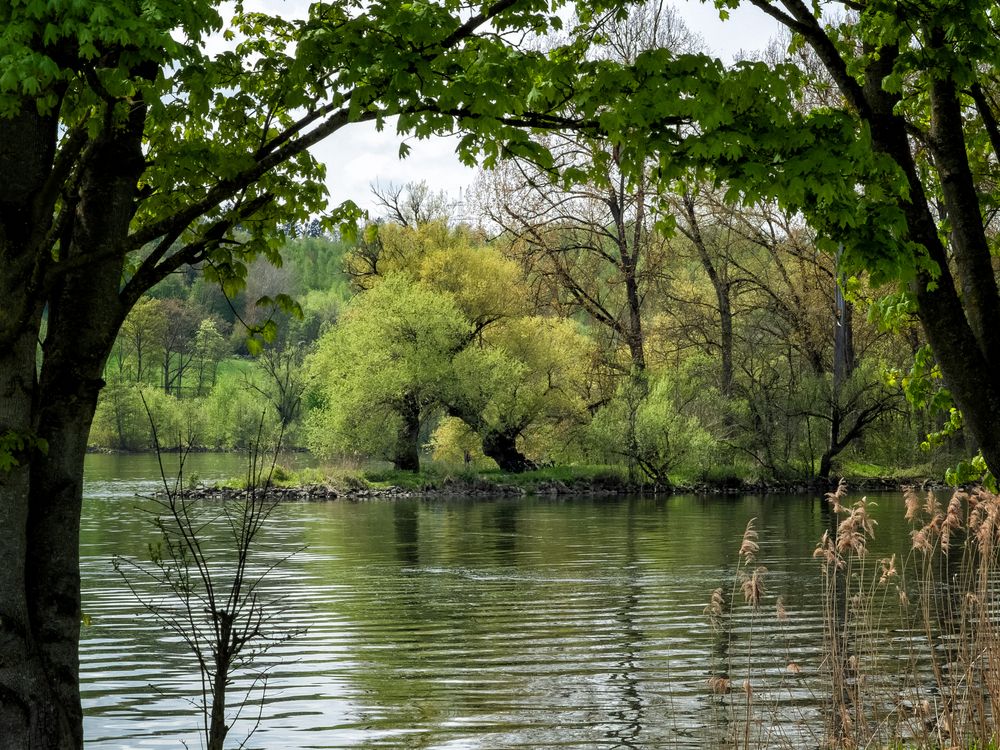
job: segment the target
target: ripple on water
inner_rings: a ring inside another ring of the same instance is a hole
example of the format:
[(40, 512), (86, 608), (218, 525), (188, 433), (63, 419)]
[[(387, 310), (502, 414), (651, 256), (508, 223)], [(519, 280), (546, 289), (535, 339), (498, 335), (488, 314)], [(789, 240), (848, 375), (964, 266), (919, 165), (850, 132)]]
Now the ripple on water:
[[(279, 600), (281, 631), (301, 634), (276, 644), (258, 661), (267, 674), (266, 701), (250, 748), (689, 748), (724, 747), (742, 715), (743, 693), (715, 697), (706, 686), (708, 676), (730, 671), (734, 686), (742, 684), (749, 655), (761, 705), (752, 731), (769, 732), (788, 746), (808, 745), (817, 722), (816, 694), (821, 690), (819, 580), (810, 552), (825, 523), (811, 500), (742, 499), (707, 502), (694, 498), (549, 501), (542, 499), (301, 504), (281, 505), (264, 532), (270, 561), (305, 547), (270, 576), (261, 593)], [(133, 497), (146, 480), (139, 478), (88, 483), (82, 543), (85, 611), (93, 618), (80, 645), (88, 748), (178, 748), (180, 740), (197, 747), (199, 679), (182, 642), (149, 616), (123, 586), (109, 561), (114, 553), (142, 557), (154, 535), (148, 523), (149, 503)], [(767, 609), (753, 615), (740, 606), (722, 630), (711, 627), (703, 610), (714, 587), (734, 592), (735, 551), (749, 517), (757, 517), (769, 574)], [(780, 624), (772, 610), (776, 593), (786, 594), (791, 620)], [(258, 675), (239, 672), (231, 689), (236, 696), (250, 689)], [(232, 731), (238, 736), (252, 725), (258, 709), (252, 706)], [(917, 634), (897, 630), (891, 637), (903, 643)], [(789, 661), (802, 666), (799, 675), (788, 671)]]

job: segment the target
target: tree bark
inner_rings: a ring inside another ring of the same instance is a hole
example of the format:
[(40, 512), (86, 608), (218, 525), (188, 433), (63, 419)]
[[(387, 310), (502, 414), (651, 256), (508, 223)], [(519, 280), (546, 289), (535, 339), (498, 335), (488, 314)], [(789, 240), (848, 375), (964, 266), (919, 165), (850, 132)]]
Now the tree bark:
[[(43, 162), (51, 169), (56, 133), (45, 121), (29, 117), (0, 121), (0, 143), (6, 135), (24, 143), (29, 173), (41, 153), (39, 175), (18, 204), (17, 195), (0, 189), (0, 292), (14, 314), (0, 325), (0, 434), (13, 434), (32, 441), (14, 454), (19, 463), (11, 472), (0, 472), (0, 525), (4, 530), (4, 543), (0, 547), (0, 663), (0, 746), (31, 750), (83, 747), (78, 651), (80, 620), (79, 536), (84, 455), (105, 365), (125, 313), (119, 298), (125, 240), (134, 209), (136, 184), (144, 166), (141, 141), (145, 110), (139, 104), (131, 109), (127, 120), (96, 139), (86, 160), (79, 165), (78, 192), (63, 199), (73, 210), (62, 227), (57, 264), (52, 264), (52, 248), (41, 244), (54, 211)], [(42, 310), (48, 304), (48, 322), (40, 374), (36, 362)], [(7, 163), (9, 152), (0, 146), (0, 174), (20, 174)]]
[[(35, 590), (28, 580), (38, 572), (32, 569), (35, 552), (29, 517), (37, 512), (34, 506), (34, 467), (46, 452), (37, 408), (46, 399), (37, 389), (36, 357), (45, 301), (41, 288), (51, 249), (40, 244), (52, 223), (54, 197), (46, 187), (55, 152), (57, 117), (39, 115), (33, 102), (28, 102), (19, 115), (0, 119), (0, 256), (0, 299), (4, 308), (0, 320), (0, 455), (9, 466), (0, 468), (0, 527), (3, 531), (0, 547), (0, 749), (23, 750), (79, 747), (82, 743), (82, 724), (79, 720), (79, 698), (66, 710), (60, 691), (65, 675), (52, 661), (34, 601)], [(71, 545), (75, 555), (79, 540), (74, 538)], [(68, 678), (76, 686), (77, 673)], [(74, 624), (79, 625), (79, 610)]]
[[(978, 443), (990, 472), (1000, 477), (1000, 386), (993, 366), (1000, 334), (1000, 303), (977, 199), (963, 134), (965, 124), (957, 97), (957, 83), (950, 71), (927, 71), (931, 118), (930, 140), (938, 178), (952, 222), (951, 247), (964, 294), (960, 295), (949, 261), (948, 249), (942, 243), (907, 133), (907, 123), (895, 109), (902, 95), (884, 90), (883, 82), (899, 58), (899, 49), (889, 44), (876, 49), (868, 44), (864, 50), (870, 60), (862, 85), (850, 74), (848, 64), (804, 3), (790, 8), (803, 33), (854, 110), (869, 127), (874, 148), (894, 160), (905, 175), (909, 196), (899, 204), (906, 218), (909, 239), (923, 247), (937, 274), (920, 269), (911, 284), (921, 323), (957, 406), (962, 410), (966, 428)], [(947, 44), (940, 30), (930, 29), (931, 43), (943, 47)]]
[[(41, 449), (29, 444), (12, 452), (16, 465), (8, 470), (0, 470), (0, 526), (3, 530), (3, 542), (0, 546), (0, 728), (0, 750), (80, 747), (82, 743), (82, 724), (77, 726), (65, 711), (57, 690), (63, 675), (46, 663), (44, 635), (36, 632), (38, 622), (33, 615), (26, 579), (30, 569), (30, 540), (27, 531), (33, 465)], [(0, 351), (0, 439), (16, 435), (29, 440), (36, 434), (32, 413), (39, 310), (21, 336)]]
[(720, 351), (721, 355), (720, 374), (720, 393), (727, 398), (733, 396), (733, 317), (730, 296), (730, 286), (720, 273), (710, 254), (699, 224), (693, 197), (690, 192), (684, 192), (682, 200), (687, 227), (681, 227), (681, 231), (685, 234), (695, 247), (702, 266), (711, 283), (716, 296), (720, 325)]
[(483, 450), (484, 454), (495, 461), (502, 471), (510, 473), (520, 473), (536, 468), (517, 447), (515, 442), (519, 431), (507, 430), (505, 431), (487, 431), (482, 435)]
[(403, 400), (400, 411), (403, 422), (400, 432), (398, 436), (392, 461), (395, 469), (402, 471), (419, 472), (420, 468), (419, 443), (420, 419), (420, 410), (416, 397), (408, 393)]
[(89, 433), (99, 393), (104, 384), (101, 376), (121, 318), (114, 303), (121, 266), (112, 261), (65, 280), (62, 294), (55, 297), (50, 305), (48, 334), (44, 346), (44, 359), (38, 386), (43, 399), (38, 406), (38, 434), (48, 442), (48, 454), (35, 456), (31, 468), (30, 509), (27, 525), (28, 552), (25, 582), (33, 629), (59, 704), (67, 714), (75, 746), (82, 746), (82, 715), (80, 706), (78, 650), (80, 619), (79, 533), (82, 504), (83, 467)]
[(841, 428), (844, 415), (841, 400), (843, 386), (851, 376), (855, 367), (855, 359), (853, 337), (853, 307), (844, 296), (841, 285), (842, 279), (839, 272), (840, 252), (838, 251), (836, 263), (838, 271), (834, 292), (835, 307), (833, 360), (830, 425), (827, 447), (820, 460), (819, 478), (828, 478), (832, 470), (832, 459), (841, 452), (845, 446), (841, 441)]

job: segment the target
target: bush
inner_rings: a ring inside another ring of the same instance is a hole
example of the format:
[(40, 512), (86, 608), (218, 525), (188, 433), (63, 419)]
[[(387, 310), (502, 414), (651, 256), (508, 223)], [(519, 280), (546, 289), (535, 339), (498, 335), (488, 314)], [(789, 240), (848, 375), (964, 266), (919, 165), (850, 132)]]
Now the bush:
[(684, 392), (683, 379), (662, 374), (649, 383), (644, 375), (635, 375), (620, 386), (614, 398), (596, 413), (590, 427), (590, 443), (603, 460), (624, 460), (631, 466), (639, 467), (650, 480), (665, 484), (669, 483), (669, 474), (681, 469), (700, 475), (708, 470), (718, 449), (718, 443), (697, 406), (700, 400), (713, 398), (709, 389), (693, 396)]
[(258, 442), (258, 433), (263, 417), (264, 423), (263, 442), (273, 442), (279, 430), (277, 416), (272, 406), (264, 399), (249, 392), (246, 388), (238, 386), (228, 388), (216, 387), (205, 401), (203, 410), (206, 425), (204, 445), (215, 449), (246, 450)]

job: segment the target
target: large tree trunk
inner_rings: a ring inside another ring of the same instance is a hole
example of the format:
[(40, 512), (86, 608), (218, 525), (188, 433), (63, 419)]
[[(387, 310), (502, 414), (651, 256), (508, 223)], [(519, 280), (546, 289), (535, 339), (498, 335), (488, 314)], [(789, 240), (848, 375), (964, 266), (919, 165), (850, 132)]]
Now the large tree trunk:
[[(52, 196), (44, 190), (55, 150), (56, 115), (39, 115), (34, 102), (27, 103), (20, 115), (0, 119), (0, 264), (0, 404), (0, 630), (0, 749), (23, 750), (78, 747), (83, 743), (78, 700), (67, 712), (60, 688), (66, 681), (76, 686), (78, 674), (67, 675), (49, 660), (45, 628), (34, 605), (35, 588), (28, 581), (37, 574), (32, 568), (35, 541), (29, 531), (35, 465), (46, 451), (37, 410), (46, 398), (37, 390), (36, 358), (44, 301), (42, 289), (45, 268), (51, 257), (42, 240), (52, 222)], [(73, 540), (74, 555), (79, 541)], [(71, 645), (75, 659), (76, 641)]]
[[(865, 51), (873, 53), (861, 87), (829, 39), (816, 27), (809, 35), (810, 42), (851, 105), (868, 124), (875, 149), (894, 160), (905, 176), (909, 190), (908, 200), (902, 203), (910, 240), (923, 246), (937, 273), (920, 270), (910, 286), (916, 297), (919, 318), (957, 405), (962, 411), (966, 428), (978, 443), (990, 472), (1000, 477), (1000, 382), (996, 376), (1000, 347), (1000, 301), (980, 211), (979, 200), (969, 164), (963, 129), (965, 125), (956, 81), (946, 76), (934, 77), (929, 86), (931, 125), (928, 141), (952, 230), (950, 248), (943, 245), (912, 150), (905, 121), (896, 109), (901, 94), (885, 90), (883, 83), (897, 61), (899, 50), (891, 45)], [(943, 32), (932, 34), (933, 46), (947, 47)], [(952, 267), (961, 285), (961, 295)]]
[[(34, 440), (35, 433), (32, 412), (39, 313), (30, 320), (30, 325), (19, 338), (0, 350), (0, 440), (7, 441), (16, 465), (0, 469), (0, 602), (0, 749), (25, 750), (39, 748), (73, 748), (82, 745), (82, 724), (65, 712), (59, 689), (65, 676), (46, 661), (45, 632), (40, 632), (26, 581), (27, 576), (32, 575), (30, 545), (34, 542), (26, 532), (33, 475), (32, 467), (42, 449)], [(14, 437), (26, 441), (19, 446), (9, 443)], [(74, 686), (78, 677), (74, 674), (72, 680)]]
[(48, 332), (44, 345), (44, 361), (39, 381), (38, 434), (48, 442), (47, 454), (34, 456), (31, 467), (30, 509), (27, 524), (27, 567), (25, 581), (33, 630), (56, 699), (65, 714), (75, 746), (82, 746), (82, 713), (80, 703), (78, 646), (81, 615), (79, 561), (79, 534), (82, 499), (83, 466), (90, 428), (103, 382), (101, 376), (121, 318), (116, 295), (121, 266), (113, 261), (93, 265), (86, 275), (66, 275), (62, 290), (50, 303)]
[[(80, 617), (79, 538), (84, 456), (104, 366), (125, 313), (118, 296), (124, 254), (119, 249), (132, 217), (134, 191), (144, 163), (141, 147), (143, 109), (135, 106), (126, 123), (96, 142), (80, 174), (78, 199), (69, 204), (76, 209), (60, 237), (59, 264), (48, 269), (51, 249), (43, 243), (45, 222), (51, 223), (53, 206), (44, 202), (44, 173), (32, 193), (27, 186), (20, 205), (16, 193), (0, 188), (0, 293), (12, 313), (0, 325), (0, 437), (9, 433), (29, 441), (14, 456), (20, 464), (11, 471), (0, 471), (0, 669), (0, 747), (24, 750), (72, 749), (83, 747), (78, 652)], [(21, 174), (47, 147), (50, 165), (55, 128), (27, 118), (0, 124), (0, 143), (22, 124), (30, 136), (18, 171), (7, 164), (9, 153), (0, 146), (0, 175)], [(48, 304), (48, 322), (41, 373), (35, 373), (42, 307)]]
[(535, 468), (534, 464), (521, 453), (516, 445), (518, 431), (512, 430), (505, 431), (487, 431), (482, 435), (483, 451), (485, 455), (494, 460), (502, 471), (510, 473), (521, 473)]
[(687, 191), (682, 197), (683, 206), (688, 227), (681, 229), (695, 247), (702, 266), (712, 285), (717, 301), (720, 325), (720, 350), (721, 354), (720, 373), (720, 393), (727, 398), (733, 396), (733, 317), (730, 296), (730, 286), (716, 266), (700, 228), (699, 220), (695, 208), (694, 197)]
[(420, 410), (416, 397), (408, 395), (404, 397), (400, 411), (403, 421), (403, 425), (398, 436), (392, 461), (395, 469), (403, 471), (419, 472), (420, 466), (419, 450)]

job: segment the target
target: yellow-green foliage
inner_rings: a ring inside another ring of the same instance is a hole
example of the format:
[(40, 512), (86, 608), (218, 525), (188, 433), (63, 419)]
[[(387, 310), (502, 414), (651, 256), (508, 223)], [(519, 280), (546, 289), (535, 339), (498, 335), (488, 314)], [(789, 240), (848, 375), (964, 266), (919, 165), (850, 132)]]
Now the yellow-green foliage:
[[(534, 316), (507, 320), (495, 326), (483, 337), (485, 344), (468, 348), (456, 357), (455, 364), (457, 385), (462, 402), (479, 416), (481, 429), (502, 430), (516, 428), (524, 435), (545, 428), (551, 440), (556, 439), (552, 425), (572, 426), (587, 420), (585, 395), (589, 360), (587, 353), (594, 345), (571, 320)], [(530, 457), (546, 459), (545, 441), (535, 441), (535, 449), (543, 452)]]
[(316, 386), (313, 397), (319, 405), (307, 418), (306, 441), (310, 448), (322, 456), (358, 452), (376, 456), (390, 455), (402, 425), (400, 412), (407, 398), (419, 404), (434, 402), (451, 383), (451, 357), (469, 337), (470, 328), (450, 295), (428, 289), (399, 272), (356, 298), (336, 325), (320, 340), (316, 353), (309, 358), (306, 365)]
[(362, 243), (347, 254), (345, 265), (347, 271), (362, 288), (367, 289), (379, 284), (382, 279), (395, 273), (406, 272), (416, 277), (425, 257), (433, 252), (457, 250), (466, 247), (482, 244), (481, 238), (466, 227), (455, 229), (449, 227), (445, 221), (432, 221), (415, 228), (402, 226), (397, 224), (371, 225), (366, 229)]
[(103, 390), (91, 428), (89, 444), (120, 450), (147, 450), (154, 447), (151, 425), (155, 427), (160, 446), (166, 448), (188, 445), (201, 445), (206, 423), (203, 413), (203, 399), (179, 399), (162, 391), (159, 387), (128, 382), (112, 382)]
[(433, 460), (447, 464), (472, 464), (481, 467), (485, 461), (492, 462), (483, 455), (480, 438), (473, 430), (460, 419), (452, 417), (446, 417), (440, 421), (431, 436), (428, 446), (431, 450)]
[(433, 289), (450, 293), (463, 313), (472, 321), (485, 324), (526, 314), (528, 310), (528, 295), (522, 271), (515, 262), (504, 257), (496, 250), (489, 247), (462, 244), (457, 246), (432, 249), (424, 255), (418, 271), (420, 281)]
[[(437, 410), (462, 418), (466, 424), (465, 442), (472, 440), (470, 430), (479, 434), (504, 433), (525, 438), (538, 431), (537, 438), (529, 441), (545, 458), (561, 438), (556, 425), (578, 425), (587, 419), (585, 397), (592, 343), (573, 321), (529, 315), (528, 293), (522, 269), (466, 229), (455, 230), (440, 222), (413, 228), (385, 225), (348, 259), (364, 290), (321, 344), (309, 365), (317, 383), (312, 399), (319, 405), (308, 420), (307, 444), (321, 455), (360, 453), (389, 458), (403, 426), (401, 409), (418, 403), (423, 419)], [(445, 423), (437, 451), (454, 451), (464, 459), (467, 448), (451, 446), (455, 423)]]
[(276, 438), (278, 433), (278, 420), (276, 412), (271, 404), (243, 385), (234, 384), (231, 388), (216, 388), (205, 401), (204, 410), (206, 425), (203, 442), (206, 447), (242, 450), (250, 448), (258, 442), (258, 432), (262, 431), (261, 438), (268, 443)]

